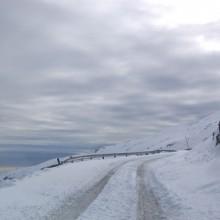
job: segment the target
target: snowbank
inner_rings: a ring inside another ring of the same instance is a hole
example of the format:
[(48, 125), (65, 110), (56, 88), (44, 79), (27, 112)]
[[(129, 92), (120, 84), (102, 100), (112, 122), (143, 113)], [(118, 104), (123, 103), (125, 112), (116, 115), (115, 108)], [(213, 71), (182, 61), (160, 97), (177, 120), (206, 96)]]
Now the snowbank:
[(126, 152), (142, 151), (162, 149), (169, 150), (171, 149), (176, 150), (181, 150), (189, 148), (194, 148), (199, 142), (203, 142), (212, 135), (213, 131), (217, 132), (217, 125), (220, 118), (220, 112), (213, 114), (206, 117), (195, 123), (173, 127), (162, 131), (161, 132), (150, 137), (140, 139), (132, 140), (118, 144), (110, 146), (105, 146), (100, 148), (97, 153), (105, 153)]
[(30, 176), (24, 177), (22, 180), (16, 179), (13, 186), (0, 188), (0, 218), (6, 220), (19, 220), (42, 219), (46, 217), (49, 212), (59, 206), (66, 197), (78, 192), (80, 192), (90, 187), (98, 181), (111, 169), (126, 160), (125, 158), (115, 159), (97, 160), (66, 164), (58, 167), (46, 170), (40, 170), (36, 171)]
[(215, 146), (215, 140), (212, 136), (213, 131), (217, 132), (218, 113), (204, 119), (188, 128), (190, 145), (192, 146), (193, 150), (189, 152), (179, 152), (167, 158), (158, 161), (151, 166), (151, 172), (152, 186), (163, 205), (164, 211), (170, 220), (184, 220), (188, 219), (193, 220), (208, 220), (210, 219), (215, 220), (220, 219), (220, 173), (219, 169), (220, 165), (220, 145)]

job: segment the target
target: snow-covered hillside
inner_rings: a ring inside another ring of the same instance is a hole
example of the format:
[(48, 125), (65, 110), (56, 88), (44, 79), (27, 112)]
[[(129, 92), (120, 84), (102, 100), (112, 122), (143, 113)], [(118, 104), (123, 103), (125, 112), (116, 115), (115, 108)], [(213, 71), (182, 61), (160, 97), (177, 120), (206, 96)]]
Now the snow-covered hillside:
[(114, 145), (109, 146), (105, 146), (99, 149), (98, 153), (128, 152), (143, 151), (159, 149), (172, 149), (181, 150), (189, 148), (194, 148), (208, 139), (212, 137), (212, 133), (217, 131), (217, 125), (220, 118), (220, 112), (212, 114), (192, 124), (188, 124), (170, 128), (162, 131), (150, 137), (140, 139), (132, 140)]
[[(220, 144), (216, 145), (215, 137), (213, 138), (212, 133), (215, 132), (215, 136), (218, 132), (218, 122), (220, 118), (220, 113), (213, 114), (188, 127), (188, 131), (190, 132), (189, 139), (193, 150), (189, 152), (179, 152), (168, 158), (158, 161), (151, 165), (152, 179), (155, 180), (152, 186), (163, 204), (164, 204), (164, 209), (173, 216), (172, 212), (176, 209), (173, 207), (178, 207), (179, 211), (175, 213), (177, 216), (172, 219), (196, 219), (204, 220), (215, 219), (220, 219), (220, 173), (219, 169), (220, 165)], [(169, 206), (166, 200), (170, 201)]]
[[(199, 220), (220, 220), (220, 173), (219, 169), (220, 165), (220, 144), (216, 145), (216, 135), (219, 133), (218, 128), (218, 123), (220, 119), (220, 112), (217, 112), (199, 120), (192, 124), (173, 128), (154, 136), (155, 137), (132, 141), (104, 148), (99, 151), (102, 152), (129, 151), (138, 151), (152, 149), (167, 149), (167, 148), (180, 150), (190, 147), (192, 151), (180, 151), (165, 158), (156, 161), (148, 166), (147, 179), (149, 186), (160, 203), (165, 219), (174, 220)], [(215, 136), (212, 135), (214, 131)]]
[[(219, 220), (220, 212), (220, 144), (216, 146), (215, 136), (213, 139), (213, 132), (218, 133), (219, 112), (208, 116), (190, 125), (169, 129), (151, 138), (135, 140), (101, 149), (98, 153), (142, 151), (158, 149), (179, 149), (180, 151), (169, 153), (162, 153), (157, 155), (120, 157), (114, 158), (97, 159), (64, 164), (55, 168), (41, 170), (42, 167), (53, 164), (57, 160), (52, 160), (36, 166), (12, 172), (7, 175), (9, 179), (0, 178), (0, 219), (7, 220), (43, 219), (56, 220), (64, 219), (93, 220), (109, 220), (113, 219), (120, 220), (125, 219), (129, 220), (140, 219), (195, 220)], [(181, 150), (190, 147), (191, 151)]]

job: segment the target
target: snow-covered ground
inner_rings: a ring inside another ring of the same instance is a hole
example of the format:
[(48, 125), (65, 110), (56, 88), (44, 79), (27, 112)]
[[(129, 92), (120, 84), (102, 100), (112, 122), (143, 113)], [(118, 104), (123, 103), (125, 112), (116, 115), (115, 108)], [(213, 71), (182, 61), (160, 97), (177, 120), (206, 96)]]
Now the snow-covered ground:
[(220, 160), (215, 158), (209, 159), (206, 158), (204, 161), (196, 160), (187, 153), (185, 152), (179, 152), (174, 156), (158, 161), (151, 165), (151, 175), (150, 177), (152, 182), (151, 186), (160, 200), (165, 213), (170, 219), (183, 220), (187, 219), (194, 220), (200, 219), (201, 220), (208, 220), (210, 219), (215, 220), (220, 219), (220, 171), (219, 173)]
[(54, 168), (45, 170), (39, 170), (21, 179), (15, 180), (11, 186), (0, 187), (0, 219), (4, 220), (57, 219), (77, 219), (79, 220), (92, 219), (96, 220), (101, 219), (135, 219), (137, 215), (137, 202), (138, 198), (137, 187), (137, 170), (140, 165), (146, 162), (150, 162), (161, 157), (166, 157), (167, 153), (162, 155), (144, 156), (133, 156), (121, 158), (103, 159), (90, 160), (82, 162), (70, 163)]
[(52, 210), (58, 208), (68, 196), (85, 191), (97, 182), (113, 168), (126, 160), (124, 159), (120, 159), (114, 160), (111, 159), (107, 160), (98, 160), (67, 164), (59, 167), (42, 171), (38, 171), (33, 174), (15, 182), (12, 186), (0, 188), (0, 220), (13, 219), (17, 220), (44, 219)]
[(212, 114), (192, 124), (188, 125), (182, 125), (170, 128), (163, 130), (157, 134), (149, 137), (138, 139), (132, 140), (114, 145), (101, 147), (97, 153), (109, 153), (122, 152), (143, 151), (159, 149), (165, 149), (167, 150), (172, 149), (181, 150), (189, 148), (194, 148), (198, 143), (203, 142), (212, 135), (212, 132), (217, 130), (217, 125), (220, 118), (220, 112), (218, 113)]
[[(164, 208), (168, 216), (170, 212), (170, 219), (195, 219), (206, 220), (211, 219), (213, 220), (220, 219), (220, 173), (219, 169), (220, 165), (220, 145), (215, 146), (216, 142), (212, 135), (213, 132), (217, 133), (217, 126), (220, 114), (214, 114), (188, 127), (188, 135), (190, 146), (194, 149), (189, 152), (179, 152), (168, 158), (158, 161), (151, 165), (152, 180), (155, 180), (152, 186), (153, 186), (164, 205)], [(178, 218), (172, 213), (175, 213), (175, 206), (179, 213)], [(167, 207), (167, 199), (170, 199), (170, 207)]]
[(188, 219), (191, 220), (208, 220), (210, 219), (215, 220), (220, 219), (220, 145), (216, 145), (215, 136), (213, 139), (213, 132), (218, 133), (218, 123), (220, 119), (220, 112), (212, 114), (190, 125), (185, 125), (178, 127), (169, 129), (157, 136), (151, 138), (132, 141), (104, 148), (99, 152), (129, 151), (148, 150), (146, 149), (158, 148), (167, 149), (165, 148), (177, 149), (192, 148), (192, 151), (180, 151), (171, 155), (171, 156), (163, 159), (157, 160), (157, 162), (151, 164), (148, 168), (147, 176), (151, 183), (150, 186), (161, 204), (162, 209), (166, 217), (170, 220), (175, 220), (179, 219), (184, 220)]
[(54, 159), (40, 165), (11, 172), (6, 175), (10, 178), (5, 180), (0, 176), (0, 220), (52, 219), (56, 220), (63, 219), (92, 220), (111, 219), (142, 220), (146, 219), (151, 220), (159, 219), (176, 220), (220, 220), (220, 170), (220, 145), (215, 146), (215, 140), (211, 134), (218, 131), (217, 126), (220, 112), (204, 118), (193, 124), (167, 130), (167, 131), (149, 139), (145, 138), (100, 149), (99, 153), (138, 151), (158, 149), (179, 149), (192, 148), (191, 152), (182, 150), (175, 153), (165, 153), (148, 156), (133, 156), (122, 158), (110, 158), (103, 160), (98, 159), (74, 163), (70, 163), (49, 169), (41, 170), (41, 168), (54, 163)]

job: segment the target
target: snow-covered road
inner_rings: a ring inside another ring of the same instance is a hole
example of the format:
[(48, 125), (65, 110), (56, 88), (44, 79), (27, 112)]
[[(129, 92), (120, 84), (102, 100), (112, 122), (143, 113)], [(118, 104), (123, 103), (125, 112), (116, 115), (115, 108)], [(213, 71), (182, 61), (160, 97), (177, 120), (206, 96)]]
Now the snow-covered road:
[(68, 220), (77, 219), (88, 207), (97, 197), (101, 192), (110, 179), (116, 172), (120, 167), (129, 162), (131, 161), (129, 160), (121, 163), (117, 166), (113, 168), (106, 172), (106, 174), (97, 182), (93, 185), (86, 189), (83, 189), (77, 193), (74, 194), (70, 196), (65, 199), (60, 207), (54, 210), (52, 210), (50, 214), (46, 218), (46, 219), (51, 220), (58, 220), (63, 219)]
[(146, 170), (148, 163), (153, 161), (148, 161), (143, 163), (138, 167), (137, 172), (138, 201), (137, 220), (157, 220), (166, 219), (160, 206), (158, 199), (153, 191), (149, 182), (150, 175), (148, 175), (148, 171)]
[(56, 163), (56, 159), (32, 167), (16, 170), (7, 174), (0, 174), (0, 220), (66, 220), (70, 219), (81, 220), (158, 220), (220, 220), (220, 177), (219, 173), (220, 161), (220, 148), (215, 142), (213, 131), (218, 133), (217, 126), (219, 119), (219, 113), (190, 125), (172, 129), (161, 134), (151, 140), (146, 139), (127, 142), (121, 145), (116, 145), (109, 148), (104, 148), (100, 153), (115, 153), (116, 148), (120, 151), (131, 152), (146, 149), (167, 148), (181, 149), (185, 148), (187, 143), (192, 147), (192, 151), (180, 151), (173, 153), (163, 153), (159, 155), (137, 156), (98, 159), (64, 164), (50, 169), (40, 169)]
[(141, 220), (147, 219), (149, 220), (158, 219), (162, 219), (162, 213), (160, 209), (159, 204), (149, 187), (151, 187), (146, 185), (145, 171), (144, 168), (155, 159), (146, 159), (146, 157), (121, 162), (121, 164), (107, 172), (103, 178), (90, 188), (84, 192), (82, 192), (78, 195), (74, 195), (66, 200), (65, 201), (62, 206), (52, 212), (46, 219), (61, 220), (59, 219), (71, 220), (75, 219), (80, 220), (110, 220), (114, 219), (121, 220), (132, 220), (136, 219)]
[(68, 164), (55, 168), (43, 171), (38, 171), (27, 177), (16, 181), (12, 186), (0, 188), (0, 220), (28, 220), (32, 219), (37, 220), (77, 220), (110, 220), (114, 219), (119, 220), (136, 220), (153, 219), (154, 215), (151, 210), (156, 211), (158, 218), (161, 214), (159, 204), (147, 184), (146, 177), (147, 171), (143, 170), (156, 159), (162, 156), (134, 156), (127, 158), (121, 158), (101, 160), (87, 161), (79, 163)]

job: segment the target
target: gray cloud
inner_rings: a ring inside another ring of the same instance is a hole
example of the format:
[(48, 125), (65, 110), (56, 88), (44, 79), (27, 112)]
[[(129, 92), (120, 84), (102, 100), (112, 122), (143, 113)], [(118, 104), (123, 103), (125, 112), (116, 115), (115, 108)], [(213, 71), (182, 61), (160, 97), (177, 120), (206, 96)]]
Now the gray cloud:
[(50, 3), (45, 1), (26, 0), (16, 1), (10, 0), (2, 3), (0, 11), (1, 30), (0, 41), (1, 50), (0, 55), (0, 144), (67, 145), (95, 145), (113, 143), (134, 137), (150, 135), (165, 127), (181, 123), (219, 109), (218, 101), (220, 74), (219, 52), (208, 52), (203, 50), (196, 44), (195, 39), (198, 35), (210, 36), (214, 38), (218, 35), (219, 22), (209, 25), (194, 25), (182, 26), (172, 29), (153, 24), (158, 15), (156, 8), (141, 1), (108, 0), (105, 5), (101, 0), (95, 0), (92, 5), (85, 1), (74, 1), (72, 7), (66, 6), (57, 2)]

